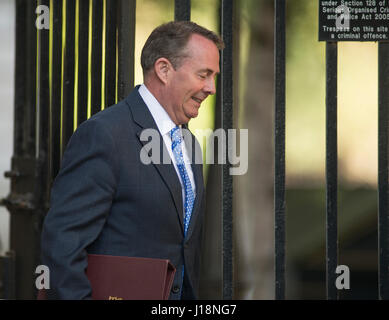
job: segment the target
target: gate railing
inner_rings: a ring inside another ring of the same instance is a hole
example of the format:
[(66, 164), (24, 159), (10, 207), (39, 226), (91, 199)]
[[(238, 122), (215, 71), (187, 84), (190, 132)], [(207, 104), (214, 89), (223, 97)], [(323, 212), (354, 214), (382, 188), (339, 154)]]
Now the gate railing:
[[(2, 258), (4, 269), (14, 272), (14, 282), (8, 275), (4, 282), (5, 289), (4, 298), (30, 299), (35, 297), (34, 271), (39, 262), (39, 248), (41, 225), (49, 206), (49, 195), (52, 182), (60, 168), (60, 161), (68, 140), (78, 125), (92, 115), (124, 98), (134, 86), (135, 16), (135, 0), (15, 0), (16, 17), (14, 150), (12, 160), (11, 171), (4, 174), (11, 179), (11, 192), (2, 202), (10, 212), (10, 255)], [(223, 128), (232, 128), (232, 0), (222, 0), (221, 5), (221, 18), (222, 34), (227, 46), (221, 58), (222, 71)], [(223, 277), (224, 281), (223, 294), (226, 299), (232, 299), (232, 179), (228, 174), (228, 167), (224, 164), (223, 186), (224, 190), (223, 207)], [(176, 0), (175, 5), (175, 20), (190, 20), (190, 0)], [(50, 25), (48, 29), (35, 27), (38, 9), (49, 9)]]
[[(126, 96), (134, 85), (135, 0), (16, 0), (16, 37), (14, 143), (11, 170), (4, 174), (11, 179), (11, 193), (2, 202), (9, 210), (11, 217), (10, 229), (11, 237), (10, 246), (11, 250), (7, 257), (2, 257), (3, 274), (8, 274), (7, 287), (4, 298), (30, 299), (35, 297), (34, 271), (39, 262), (39, 245), (42, 220), (49, 207), (49, 196), (51, 184), (59, 170), (61, 158), (67, 142), (77, 125), (95, 113), (113, 104)], [(274, 0), (275, 8), (275, 139), (274, 150), (275, 168), (274, 193), (275, 215), (275, 299), (285, 299), (285, 117), (286, 103), (285, 98), (286, 0)], [(337, 213), (337, 42), (327, 42), (326, 47), (326, 200), (327, 224), (326, 258), (327, 264), (327, 299), (338, 299), (338, 292), (335, 285), (338, 250)], [(378, 184), (379, 224), (379, 298), (389, 299), (389, 224), (388, 191), (389, 43), (379, 43), (379, 152)], [(236, 3), (232, 0), (221, 0), (220, 9), (221, 34), (226, 46), (221, 55), (220, 95), (221, 103), (221, 125), (224, 131), (233, 127), (233, 7)], [(229, 164), (224, 164), (222, 170), (222, 249), (223, 299), (234, 298), (233, 276), (234, 268), (233, 260), (232, 177), (229, 173)], [(35, 28), (37, 6), (47, 6), (50, 10), (50, 30)], [(175, 20), (190, 20), (190, 0), (175, 0)]]
[[(77, 126), (95, 113), (123, 98), (129, 93), (134, 84), (135, 12), (135, 0), (15, 0), (16, 22), (14, 147), (11, 170), (4, 175), (11, 178), (11, 191), (7, 198), (1, 201), (10, 211), (10, 257), (3, 257), (7, 265), (16, 266), (13, 273), (15, 281), (4, 280), (9, 289), (4, 293), (4, 298), (30, 299), (35, 297), (35, 269), (39, 263), (40, 232), (43, 218), (49, 207), (49, 196), (51, 184), (60, 167), (60, 161), (68, 140)], [(36, 24), (38, 9), (49, 9), (50, 28), (39, 28)]]

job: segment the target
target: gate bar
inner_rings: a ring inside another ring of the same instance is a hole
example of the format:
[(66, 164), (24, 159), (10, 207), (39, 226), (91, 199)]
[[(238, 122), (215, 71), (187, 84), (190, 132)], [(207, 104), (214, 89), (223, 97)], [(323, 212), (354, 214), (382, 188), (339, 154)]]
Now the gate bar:
[(191, 0), (175, 0), (175, 21), (190, 21), (191, 17)]
[[(38, 110), (37, 129), (38, 133), (37, 140), (37, 146), (38, 170), (36, 173), (36, 178), (37, 184), (35, 188), (37, 205), (37, 210), (36, 214), (43, 216), (48, 206), (49, 182), (49, 176), (48, 172), (49, 168), (48, 159), (49, 141), (50, 131), (49, 127), (50, 119), (49, 109), (50, 105), (50, 73), (49, 69), (50, 59), (50, 30), (44, 29), (38, 30), (39, 38), (38, 52), (39, 56), (38, 75), (38, 97), (37, 104)], [(40, 0), (38, 4), (50, 7), (50, 0)], [(37, 239), (38, 243), (36, 244), (39, 249), (40, 245), (40, 238), (38, 235)]]
[(274, 144), (275, 152), (274, 193), (275, 227), (275, 296), (276, 300), (285, 300), (285, 77), (286, 73), (285, 66), (285, 60), (286, 40), (285, 36), (286, 12), (286, 5), (285, 0), (275, 0), (275, 29), (274, 27), (275, 46), (275, 130), (274, 134), (275, 138)]
[(103, 0), (94, 0), (92, 3), (92, 57), (91, 68), (92, 66), (91, 75), (91, 116), (101, 110), (103, 101), (101, 92), (102, 90), (102, 47), (103, 19)]
[(63, 84), (62, 123), (61, 158), (65, 150), (68, 141), (73, 133), (74, 127), (74, 82), (75, 78), (74, 74), (75, 64), (75, 22), (76, 4), (76, 0), (66, 0), (66, 17), (63, 16), (66, 25), (66, 29), (65, 31), (66, 35), (64, 51)]
[[(221, 32), (222, 38), (225, 44), (225, 48), (221, 52), (221, 86), (220, 90), (221, 94), (221, 127), (225, 133), (226, 138), (226, 144), (222, 146), (225, 148), (224, 152), (228, 151), (228, 129), (233, 129), (233, 36), (233, 0), (222, 0), (221, 7)], [(233, 180), (230, 171), (231, 166), (228, 160), (222, 167), (221, 183), (222, 187), (222, 201), (221, 205), (222, 219), (222, 235), (223, 251), (222, 249), (223, 268), (222, 272), (223, 276), (223, 300), (232, 300), (234, 292), (233, 285), (233, 219), (232, 208)]]
[(33, 28), (27, 28), (27, 19), (28, 7), (25, 0), (16, 0), (15, 5), (15, 59), (19, 63), (15, 63), (14, 100), (15, 109), (14, 112), (14, 145), (13, 156), (16, 157), (22, 156), (25, 150), (24, 146), (26, 145), (25, 138), (23, 131), (24, 123), (26, 116), (27, 102), (31, 100), (27, 90), (29, 81), (32, 81), (34, 75), (26, 71), (29, 66), (28, 56), (33, 54), (34, 51), (30, 51), (28, 45), (30, 40), (29, 38), (25, 39), (24, 36), (28, 30)]
[(61, 126), (61, 94), (62, 72), (62, 16), (63, 0), (50, 0), (50, 9), (52, 24), (50, 27), (51, 43), (52, 51), (50, 59), (51, 59), (50, 68), (51, 79), (50, 90), (50, 123), (49, 156), (49, 178), (51, 182), (57, 174), (59, 170), (61, 150), (60, 148)]
[(118, 101), (124, 99), (134, 87), (134, 69), (135, 37), (136, 0), (120, 0), (118, 3), (118, 72), (118, 86), (117, 91)]
[(327, 300), (338, 300), (338, 291), (335, 285), (336, 277), (336, 270), (338, 258), (338, 242), (337, 219), (337, 63), (337, 52), (338, 48), (336, 42), (327, 42), (326, 45), (326, 258)]
[(77, 96), (74, 98), (78, 100), (77, 107), (77, 126), (79, 125), (87, 119), (88, 99), (88, 65), (89, 55), (88, 51), (89, 35), (89, 1), (85, 0), (78, 0), (77, 4), (78, 6), (78, 55), (77, 59), (78, 73), (78, 83), (76, 88), (77, 92)]
[[(11, 170), (5, 173), (6, 177), (11, 178), (11, 190), (9, 195), (1, 201), (1, 205), (6, 205), (10, 215), (10, 250), (8, 254), (12, 260), (10, 272), (14, 275), (7, 290), (6, 295), (14, 299), (30, 299), (33, 295), (34, 285), (29, 285), (31, 277), (31, 270), (36, 264), (36, 230), (32, 222), (34, 218), (33, 214), (34, 202), (27, 199), (26, 194), (34, 194), (33, 179), (35, 175), (36, 101), (36, 91), (37, 43), (37, 29), (35, 28), (37, 1), (17, 0), (15, 4), (16, 28), (15, 57), (19, 63), (15, 63), (15, 100), (14, 129), (14, 151), (12, 159)], [(25, 249), (30, 246), (30, 250)]]
[(34, 158), (36, 153), (36, 86), (37, 52), (37, 30), (35, 27), (36, 15), (35, 11), (37, 6), (37, 1), (24, 1), (23, 2), (27, 12), (27, 17), (25, 34), (19, 36), (27, 42), (27, 52), (26, 54), (27, 68), (21, 72), (26, 73), (26, 98), (24, 108), (24, 128), (22, 129), (24, 132), (24, 148), (25, 155)]
[(380, 42), (378, 50), (379, 70), (379, 84), (378, 137), (378, 215), (379, 258), (379, 298), (387, 300), (389, 299), (389, 230), (388, 183), (388, 168), (389, 164), (388, 157), (388, 151), (389, 143), (388, 139), (389, 105), (389, 43)]
[(116, 100), (116, 50), (117, 40), (116, 42), (117, 34), (116, 32), (117, 28), (117, 7), (116, 0), (105, 0), (106, 4), (106, 19), (105, 23), (106, 27), (105, 56), (105, 61), (103, 62), (105, 66), (105, 98), (104, 107), (106, 108), (114, 104)]

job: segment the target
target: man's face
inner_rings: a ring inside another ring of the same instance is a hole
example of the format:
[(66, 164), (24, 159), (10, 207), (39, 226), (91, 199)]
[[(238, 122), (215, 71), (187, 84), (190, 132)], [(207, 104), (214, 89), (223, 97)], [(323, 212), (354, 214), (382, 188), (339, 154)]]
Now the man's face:
[(215, 78), (219, 71), (219, 51), (215, 44), (210, 40), (200, 35), (193, 34), (190, 39), (185, 50), (188, 57), (184, 58), (181, 64), (177, 69), (172, 71), (169, 77), (168, 85), (169, 99), (168, 103), (172, 119), (176, 124), (185, 124), (192, 118), (197, 117), (200, 106), (202, 102), (207, 96), (216, 92), (215, 85)]

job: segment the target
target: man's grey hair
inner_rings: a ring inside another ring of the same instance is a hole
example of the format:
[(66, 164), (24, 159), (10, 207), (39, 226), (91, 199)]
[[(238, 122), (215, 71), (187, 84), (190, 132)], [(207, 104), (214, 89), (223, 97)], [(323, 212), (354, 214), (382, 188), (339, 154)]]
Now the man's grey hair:
[(187, 57), (185, 50), (184, 50), (190, 38), (194, 34), (198, 34), (212, 41), (220, 51), (224, 48), (223, 40), (215, 33), (191, 21), (176, 21), (174, 22), (169, 22), (161, 25), (155, 29), (153, 31), (148, 38), (142, 50), (141, 57), (141, 64), (144, 76), (153, 68), (155, 63), (158, 59), (163, 57), (169, 60), (174, 69), (180, 68), (183, 58)]

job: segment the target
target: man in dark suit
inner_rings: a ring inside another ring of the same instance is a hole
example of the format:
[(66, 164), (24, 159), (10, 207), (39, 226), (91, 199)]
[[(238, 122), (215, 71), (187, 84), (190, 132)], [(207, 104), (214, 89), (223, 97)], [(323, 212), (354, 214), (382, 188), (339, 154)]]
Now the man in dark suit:
[[(91, 286), (85, 274), (88, 253), (125, 256), (169, 259), (176, 268), (170, 299), (197, 299), (204, 209), (204, 190), (201, 164), (194, 162), (194, 148), (188, 148), (186, 142), (181, 144), (181, 131), (191, 118), (196, 117), (201, 103), (208, 95), (215, 93), (215, 78), (219, 70), (219, 51), (224, 47), (221, 39), (214, 33), (191, 22), (170, 22), (155, 29), (149, 37), (142, 51), (141, 61), (144, 75), (144, 84), (135, 88), (126, 99), (94, 116), (79, 126), (71, 138), (64, 155), (60, 171), (54, 182), (51, 194), (51, 207), (44, 221), (42, 236), (42, 262), (50, 268), (50, 288), (47, 292), (47, 297), (55, 299), (91, 299)], [(161, 153), (169, 154), (170, 163), (157, 163), (145, 164), (141, 156), (148, 142), (141, 138), (144, 129), (154, 129), (160, 139)], [(196, 139), (191, 135), (191, 142), (198, 146)]]

